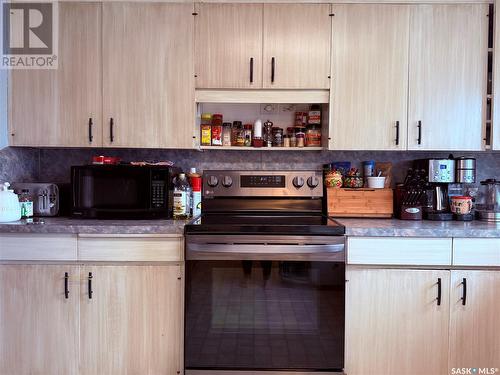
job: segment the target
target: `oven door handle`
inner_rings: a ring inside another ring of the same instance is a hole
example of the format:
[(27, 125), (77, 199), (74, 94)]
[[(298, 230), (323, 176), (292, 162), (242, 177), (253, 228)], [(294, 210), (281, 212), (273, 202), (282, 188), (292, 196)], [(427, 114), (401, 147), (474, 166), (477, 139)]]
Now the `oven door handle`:
[(217, 260), (221, 259), (230, 260), (319, 260), (345, 262), (345, 244), (315, 244), (305, 245), (301, 244), (269, 243), (268, 244), (258, 243), (188, 243), (186, 249), (186, 256), (188, 260)]

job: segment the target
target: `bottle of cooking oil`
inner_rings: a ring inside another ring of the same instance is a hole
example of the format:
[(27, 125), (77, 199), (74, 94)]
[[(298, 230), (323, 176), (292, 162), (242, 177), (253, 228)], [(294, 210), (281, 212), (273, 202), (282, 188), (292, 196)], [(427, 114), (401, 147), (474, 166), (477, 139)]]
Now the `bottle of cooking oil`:
[(191, 190), (185, 174), (181, 173), (175, 181), (174, 187), (173, 198), (173, 218), (181, 220), (190, 219), (190, 192)]

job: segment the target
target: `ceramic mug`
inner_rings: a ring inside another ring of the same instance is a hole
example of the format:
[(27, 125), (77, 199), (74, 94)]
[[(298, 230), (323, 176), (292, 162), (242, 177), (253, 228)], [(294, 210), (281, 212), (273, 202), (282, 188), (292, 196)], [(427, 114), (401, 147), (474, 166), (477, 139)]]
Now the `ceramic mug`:
[(472, 198), (467, 196), (455, 196), (451, 198), (451, 209), (452, 213), (459, 215), (463, 215), (470, 214), (472, 210)]

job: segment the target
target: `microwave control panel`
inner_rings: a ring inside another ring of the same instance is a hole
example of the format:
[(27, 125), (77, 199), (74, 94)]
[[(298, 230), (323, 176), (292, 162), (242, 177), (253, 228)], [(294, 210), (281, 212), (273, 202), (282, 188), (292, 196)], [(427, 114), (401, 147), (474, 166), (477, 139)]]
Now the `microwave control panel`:
[(152, 208), (162, 208), (166, 207), (166, 184), (164, 180), (153, 180), (151, 186), (151, 204)]

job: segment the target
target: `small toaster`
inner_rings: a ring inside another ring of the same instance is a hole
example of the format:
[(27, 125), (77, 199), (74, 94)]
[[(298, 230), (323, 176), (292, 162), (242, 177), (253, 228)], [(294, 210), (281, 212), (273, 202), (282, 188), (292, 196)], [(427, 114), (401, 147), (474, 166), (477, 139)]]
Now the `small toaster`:
[(55, 216), (59, 213), (60, 199), (58, 186), (53, 183), (12, 183), (12, 187), (16, 194), (20, 194), (24, 190), (28, 190), (29, 195), (33, 198), (33, 212), (34, 216)]

